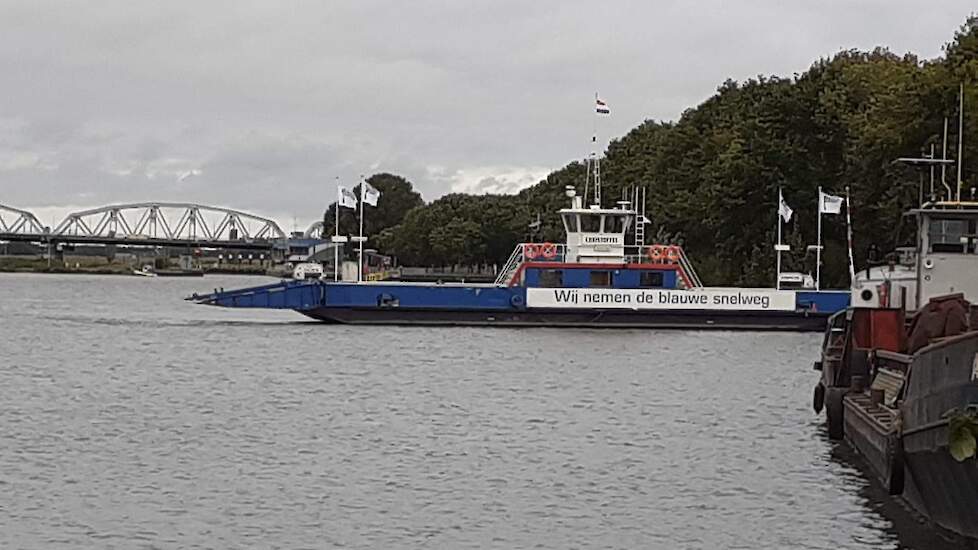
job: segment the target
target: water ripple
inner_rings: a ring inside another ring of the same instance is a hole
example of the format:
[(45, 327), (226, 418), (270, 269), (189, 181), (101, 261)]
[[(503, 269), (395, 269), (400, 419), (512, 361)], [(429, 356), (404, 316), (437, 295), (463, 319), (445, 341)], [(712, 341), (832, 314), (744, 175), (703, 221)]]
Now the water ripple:
[(221, 310), (182, 302), (198, 285), (230, 288), (260, 282), (242, 277), (201, 281), (108, 277), (0, 275), (0, 387), (5, 388), (0, 406), (0, 548), (320, 548), (324, 547), (565, 548), (922, 548), (894, 526), (891, 512), (844, 451), (830, 444), (808, 407), (818, 336), (628, 330), (358, 328), (308, 323), (292, 312)]

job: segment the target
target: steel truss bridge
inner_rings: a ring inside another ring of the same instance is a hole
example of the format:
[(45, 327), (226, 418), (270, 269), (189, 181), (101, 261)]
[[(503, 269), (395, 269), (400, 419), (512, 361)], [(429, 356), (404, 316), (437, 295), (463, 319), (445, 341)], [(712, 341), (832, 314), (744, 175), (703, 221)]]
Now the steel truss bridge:
[(45, 233), (45, 229), (34, 215), (27, 211), (0, 204), (0, 234), (41, 234)]
[(71, 213), (53, 229), (43, 227), (36, 217), (27, 211), (0, 204), (0, 241), (36, 242), (42, 244), (82, 244), (219, 248), (256, 250), (271, 249), (276, 241), (284, 241), (288, 236), (274, 220), (227, 208), (188, 203), (146, 202), (112, 205)]
[(324, 222), (321, 220), (319, 220), (314, 222), (304, 231), (303, 236), (305, 238), (327, 238), (330, 236), (325, 233)]

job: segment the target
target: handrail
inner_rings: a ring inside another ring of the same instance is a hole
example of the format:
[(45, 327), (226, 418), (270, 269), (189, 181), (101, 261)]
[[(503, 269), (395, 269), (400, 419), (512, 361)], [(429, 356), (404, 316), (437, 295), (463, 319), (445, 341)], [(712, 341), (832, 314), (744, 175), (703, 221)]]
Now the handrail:
[(677, 247), (680, 253), (680, 263), (683, 269), (689, 278), (691, 283), (696, 287), (701, 287), (703, 286), (702, 282), (687, 256), (684, 249), (681, 247)]
[(907, 365), (911, 363), (913, 358), (912, 356), (883, 349), (878, 349), (873, 352), (878, 358)]
[(500, 271), (494, 283), (499, 286), (507, 286), (510, 277), (518, 268), (523, 261), (523, 244), (518, 244), (504, 266)]

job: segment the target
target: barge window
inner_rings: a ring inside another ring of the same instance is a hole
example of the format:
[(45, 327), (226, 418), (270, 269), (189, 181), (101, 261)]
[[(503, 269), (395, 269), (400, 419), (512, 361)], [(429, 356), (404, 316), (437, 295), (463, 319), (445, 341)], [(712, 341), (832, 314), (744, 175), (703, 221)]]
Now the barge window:
[(662, 288), (664, 284), (664, 277), (662, 272), (656, 271), (642, 271), (640, 274), (640, 286), (643, 287)]
[(974, 220), (950, 219), (934, 219), (930, 221), (929, 232), (930, 251), (936, 253), (976, 253), (976, 229)]
[(598, 233), (601, 229), (601, 216), (594, 214), (581, 214), (581, 228), (582, 232)]
[(590, 271), (590, 287), (610, 287), (612, 280), (611, 273), (608, 271)]
[(539, 271), (539, 286), (542, 288), (563, 288), (563, 271), (561, 270), (548, 269)]

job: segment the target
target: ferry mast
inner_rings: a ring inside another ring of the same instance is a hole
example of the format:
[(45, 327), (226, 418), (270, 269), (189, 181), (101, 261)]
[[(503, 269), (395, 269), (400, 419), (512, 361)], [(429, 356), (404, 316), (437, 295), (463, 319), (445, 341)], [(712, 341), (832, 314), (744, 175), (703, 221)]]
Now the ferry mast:
[(598, 93), (595, 91), (595, 115), (593, 123), (592, 140), (591, 152), (586, 161), (586, 177), (584, 193), (583, 196), (586, 201), (589, 186), (593, 179), (594, 191), (594, 205), (600, 208), (601, 202), (600, 158), (597, 152), (597, 144), (596, 140), (597, 130), (597, 118), (603, 115), (605, 116), (610, 115), (610, 110), (606, 103), (600, 99)]

